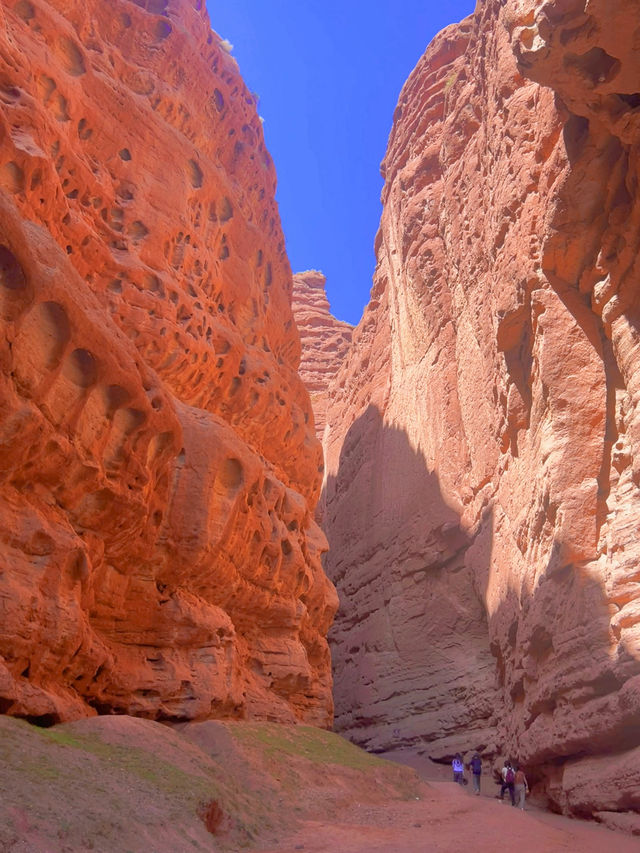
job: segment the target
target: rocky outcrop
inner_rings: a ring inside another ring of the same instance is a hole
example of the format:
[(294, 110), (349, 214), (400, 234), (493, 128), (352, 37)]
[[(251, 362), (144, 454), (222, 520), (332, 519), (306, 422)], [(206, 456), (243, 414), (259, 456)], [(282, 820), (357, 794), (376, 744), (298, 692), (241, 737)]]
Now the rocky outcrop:
[(202, 0), (113, 0), (19, 0), (0, 6), (0, 309), (2, 332), (0, 384), (0, 711), (50, 722), (101, 712), (122, 712), (158, 719), (256, 717), (330, 724), (332, 711), (330, 662), (325, 636), (338, 602), (319, 561), (327, 542), (312, 518), (321, 485), (322, 451), (313, 433), (310, 401), (297, 374), (300, 344), (290, 308), (292, 282), (274, 197), (275, 177), (251, 93), (209, 22)]
[(325, 289), (326, 277), (320, 272), (311, 270), (293, 275), (293, 295), (292, 306), (294, 317), (300, 332), (302, 349), (299, 373), (311, 397), (317, 437), (322, 441), (325, 425), (329, 386), (341, 366), (351, 341), (353, 328), (350, 324), (336, 319), (331, 313)]
[(444, 761), (458, 748), (503, 749), (524, 762), (535, 782), (561, 810), (627, 822), (640, 805), (634, 759), (640, 742), (640, 594), (637, 529), (640, 512), (640, 294), (638, 285), (640, 80), (636, 4), (560, 0), (544, 3), (486, 0), (471, 18), (440, 33), (414, 70), (400, 96), (383, 168), (385, 183), (373, 295), (333, 389), (326, 436), (328, 569), (343, 601), (333, 634), (337, 728), (376, 750), (411, 744)]

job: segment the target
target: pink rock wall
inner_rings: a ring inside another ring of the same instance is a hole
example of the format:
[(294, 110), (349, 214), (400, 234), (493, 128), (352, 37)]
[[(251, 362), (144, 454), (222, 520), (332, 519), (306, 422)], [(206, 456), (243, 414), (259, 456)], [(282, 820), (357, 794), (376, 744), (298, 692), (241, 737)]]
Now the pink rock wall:
[(334, 632), (336, 726), (351, 738), (377, 750), (414, 743), (433, 757), (447, 760), (455, 750), (482, 747), (487, 755), (501, 751), (523, 761), (534, 781), (563, 810), (627, 824), (640, 805), (640, 780), (634, 759), (640, 742), (640, 584), (637, 527), (640, 516), (640, 341), (638, 148), (640, 118), (637, 4), (560, 0), (550, 3), (486, 0), (471, 18), (437, 36), (401, 92), (383, 168), (385, 183), (373, 294), (333, 390), (326, 438), (328, 570), (342, 601)]
[(329, 402), (328, 393), (330, 384), (341, 366), (351, 342), (353, 328), (350, 324), (336, 319), (331, 312), (325, 289), (326, 277), (320, 272), (312, 270), (295, 274), (293, 278), (292, 311), (301, 336), (301, 356), (299, 372), (311, 398), (317, 437), (322, 441), (326, 419), (326, 412)]
[(322, 454), (313, 432), (310, 401), (298, 376), (299, 340), (290, 308), (292, 282), (274, 197), (275, 175), (252, 97), (210, 23), (201, 0), (113, 0), (18, 0), (0, 5), (0, 503), (0, 710), (49, 722), (98, 712), (122, 712), (160, 719), (252, 716), (329, 725), (332, 717), (330, 660), (325, 635), (338, 601), (319, 564), (327, 542), (312, 517), (321, 487)]

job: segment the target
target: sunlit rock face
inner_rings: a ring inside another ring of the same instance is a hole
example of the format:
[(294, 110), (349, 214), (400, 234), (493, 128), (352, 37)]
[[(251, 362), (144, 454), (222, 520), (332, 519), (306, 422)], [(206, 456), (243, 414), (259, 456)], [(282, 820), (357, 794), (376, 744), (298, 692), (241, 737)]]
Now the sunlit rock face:
[(320, 271), (311, 270), (295, 274), (293, 278), (293, 294), (292, 307), (295, 320), (299, 329), (301, 341), (301, 356), (299, 373), (311, 397), (317, 437), (322, 440), (326, 419), (329, 386), (340, 368), (351, 343), (353, 328), (350, 324), (339, 320), (332, 315), (325, 288), (326, 278)]
[(559, 808), (612, 821), (640, 806), (640, 572), (640, 260), (639, 140), (640, 128), (640, 33), (635, 2), (544, 2), (486, 0), (472, 17), (438, 35), (400, 93), (384, 165), (385, 184), (373, 295), (334, 387), (326, 437), (328, 568), (342, 603), (333, 632), (337, 728), (376, 750), (414, 743), (441, 760), (458, 749), (481, 747), (517, 757)]
[(319, 563), (327, 542), (312, 517), (321, 487), (322, 453), (314, 432), (309, 398), (298, 376), (299, 340), (290, 309), (292, 282), (274, 197), (275, 173), (263, 140), (255, 103), (198, 0), (112, 0), (11, 0), (0, 7), (0, 384), (0, 710), (47, 722), (100, 712), (121, 712), (161, 719), (190, 719), (214, 716), (256, 717), (330, 724), (332, 712), (330, 661), (325, 636), (338, 600)]

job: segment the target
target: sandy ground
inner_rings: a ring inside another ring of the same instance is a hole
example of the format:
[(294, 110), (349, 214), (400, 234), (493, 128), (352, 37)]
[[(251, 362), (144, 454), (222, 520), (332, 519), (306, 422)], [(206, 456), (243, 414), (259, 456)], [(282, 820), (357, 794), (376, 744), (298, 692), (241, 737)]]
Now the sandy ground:
[(531, 811), (521, 811), (487, 798), (472, 796), (461, 790), (454, 790), (454, 783), (436, 783), (424, 788), (420, 800), (409, 803), (354, 807), (338, 822), (331, 824), (309, 821), (302, 829), (280, 846), (260, 849), (260, 853), (286, 853), (303, 850), (307, 853), (441, 853), (458, 853), (466, 849), (480, 853), (494, 853), (498, 850), (510, 849), (523, 853), (550, 853), (554, 851), (589, 853), (639, 853), (640, 839), (618, 834), (594, 825)]
[(408, 753), (400, 756), (402, 763), (417, 769), (423, 781), (419, 791), (419, 799), (375, 805), (355, 804), (343, 813), (336, 822), (307, 821), (301, 829), (279, 846), (260, 848), (260, 853), (408, 853), (460, 853), (465, 849), (475, 853), (492, 853), (507, 849), (523, 853), (552, 853), (557, 850), (572, 853), (640, 853), (640, 838), (611, 831), (595, 823), (573, 820), (547, 812), (527, 802), (524, 812), (496, 799), (499, 788), (487, 775), (482, 778), (481, 796), (474, 796), (470, 785), (463, 789), (451, 781), (448, 769)]

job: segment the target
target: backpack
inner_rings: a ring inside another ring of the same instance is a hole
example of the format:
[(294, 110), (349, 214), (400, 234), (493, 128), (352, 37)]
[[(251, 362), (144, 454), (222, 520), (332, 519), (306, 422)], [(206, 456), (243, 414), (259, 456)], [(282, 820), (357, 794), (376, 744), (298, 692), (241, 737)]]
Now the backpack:
[(508, 785), (509, 784), (513, 783), (515, 780), (515, 773), (513, 769), (514, 768), (509, 767), (507, 770), (505, 777), (505, 781)]

